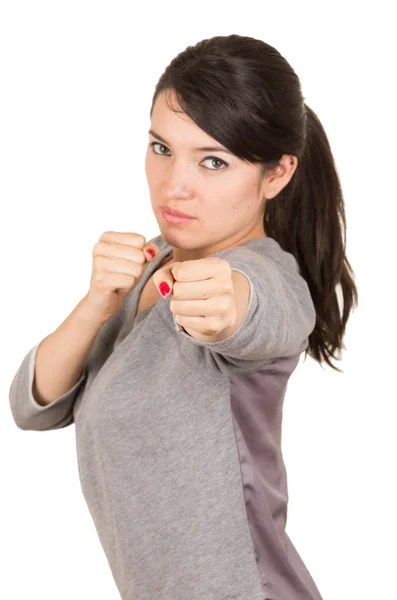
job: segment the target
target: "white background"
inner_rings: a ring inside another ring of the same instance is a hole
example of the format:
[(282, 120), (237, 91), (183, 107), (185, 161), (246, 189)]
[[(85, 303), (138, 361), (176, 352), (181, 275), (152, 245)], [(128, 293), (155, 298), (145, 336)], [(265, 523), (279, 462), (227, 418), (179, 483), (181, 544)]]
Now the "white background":
[(11, 382), (25, 354), (62, 322), (88, 290), (92, 264), (91, 249), (105, 230), (140, 232), (147, 240), (160, 233), (151, 206), (144, 168), (150, 104), (156, 82), (174, 55), (203, 38), (234, 33), (260, 38), (278, 49), (300, 76), (306, 103), (319, 115), (329, 138), (344, 191), (347, 221), (347, 256), (355, 271), (361, 303), (348, 322), (341, 374), (320, 366), (308, 357), (291, 376), (284, 404), (283, 450), (289, 481), (289, 506), (287, 531), (326, 600), (395, 598), (396, 523), (395, 366), (396, 317), (395, 282), (396, 151), (395, 38), (390, 11), (392, 2), (370, 4), (302, 2), (187, 3), (77, 2), (21, 2), (16, 0), (2, 2), (0, 10), (0, 144), (2, 355), (1, 386), (1, 520), (0, 551), (2, 558), (0, 597), (9, 600), (120, 599), (78, 483), (74, 425), (54, 432), (19, 431), (12, 419), (7, 397)]

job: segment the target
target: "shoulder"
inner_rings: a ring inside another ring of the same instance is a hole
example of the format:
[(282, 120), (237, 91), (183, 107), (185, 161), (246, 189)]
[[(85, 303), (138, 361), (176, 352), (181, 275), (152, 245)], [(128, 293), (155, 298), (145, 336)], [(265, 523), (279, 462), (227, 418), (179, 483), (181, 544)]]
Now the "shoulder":
[(285, 276), (295, 278), (300, 277), (300, 273), (298, 264), (294, 256), (290, 253), (283, 250), (276, 240), (268, 237), (251, 240), (239, 246), (227, 249), (214, 254), (225, 260), (230, 264), (232, 268), (241, 269), (246, 269), (248, 273), (264, 278), (267, 276), (280, 277)]

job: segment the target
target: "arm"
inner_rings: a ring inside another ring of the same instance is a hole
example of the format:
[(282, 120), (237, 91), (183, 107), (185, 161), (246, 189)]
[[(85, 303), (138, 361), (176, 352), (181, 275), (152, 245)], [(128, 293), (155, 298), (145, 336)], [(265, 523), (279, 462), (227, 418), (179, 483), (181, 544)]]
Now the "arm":
[[(225, 362), (232, 368), (252, 368), (255, 362), (258, 366), (277, 358), (295, 356), (307, 348), (308, 337), (315, 327), (316, 313), (307, 283), (301, 276), (296, 262), (290, 254), (277, 252), (275, 257), (261, 256), (255, 252), (242, 250), (228, 255), (227, 259), (230, 264), (236, 292), (236, 305), (238, 317), (234, 325), (215, 336), (204, 336), (199, 339), (194, 331), (183, 331), (174, 319), (175, 329), (179, 332), (181, 339), (206, 348), (216, 355), (216, 359)], [(237, 277), (239, 272), (249, 285), (249, 300), (247, 305), (245, 284), (242, 278)]]
[(76, 396), (87, 375), (84, 365), (88, 354), (103, 323), (89, 312), (83, 298), (66, 319), (55, 331), (45, 338), (26, 355), (13, 379), (9, 393), (10, 408), (16, 425), (22, 430), (45, 430), (63, 427), (73, 423), (73, 404)]
[(45, 406), (51, 403), (71, 389), (81, 377), (83, 367), (97, 334), (103, 323), (87, 311), (84, 297), (71, 313), (55, 331), (45, 338), (39, 345), (36, 356), (33, 386), (33, 398), (40, 406)]

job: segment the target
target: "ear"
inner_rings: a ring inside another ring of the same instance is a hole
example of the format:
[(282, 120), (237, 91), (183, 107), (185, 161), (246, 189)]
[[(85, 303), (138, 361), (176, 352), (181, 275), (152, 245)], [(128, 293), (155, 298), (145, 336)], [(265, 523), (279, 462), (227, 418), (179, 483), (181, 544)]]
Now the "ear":
[(261, 192), (262, 197), (266, 199), (271, 199), (278, 195), (283, 188), (288, 184), (294, 173), (298, 165), (298, 158), (293, 155), (284, 154), (281, 158), (278, 166), (271, 170), (270, 174), (265, 175), (262, 185)]

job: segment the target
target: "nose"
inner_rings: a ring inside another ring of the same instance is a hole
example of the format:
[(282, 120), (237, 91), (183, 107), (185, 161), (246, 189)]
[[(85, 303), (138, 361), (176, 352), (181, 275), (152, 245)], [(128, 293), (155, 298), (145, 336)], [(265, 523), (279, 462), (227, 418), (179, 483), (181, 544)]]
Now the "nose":
[(169, 199), (170, 200), (176, 199), (187, 200), (191, 197), (191, 194), (187, 192), (185, 188), (184, 187), (183, 189), (181, 185), (175, 185), (169, 184), (166, 188), (165, 197)]
[(176, 198), (183, 199), (189, 199), (192, 195), (190, 191), (189, 191), (193, 175), (191, 171), (192, 167), (190, 163), (173, 161), (175, 162), (169, 166), (169, 168), (166, 179), (165, 190), (167, 198), (172, 199)]

